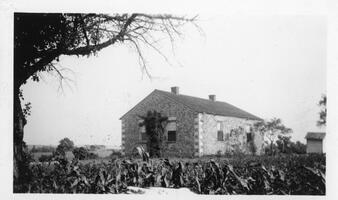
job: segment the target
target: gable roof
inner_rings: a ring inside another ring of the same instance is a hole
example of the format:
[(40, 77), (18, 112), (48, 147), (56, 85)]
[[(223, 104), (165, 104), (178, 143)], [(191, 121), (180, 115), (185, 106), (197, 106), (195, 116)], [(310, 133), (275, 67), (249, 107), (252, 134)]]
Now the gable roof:
[(325, 132), (308, 132), (306, 136), (304, 137), (307, 139), (313, 139), (320, 140), (324, 139), (325, 135)]
[(204, 113), (217, 115), (234, 117), (251, 119), (258, 120), (262, 120), (262, 119), (241, 109), (234, 106), (225, 102), (215, 101), (210, 100), (181, 94), (177, 95), (170, 92), (163, 91), (159, 90), (155, 90), (156, 93), (167, 96), (169, 98), (173, 99), (173, 100), (183, 104), (195, 111), (199, 113)]
[[(225, 102), (216, 101), (212, 101), (208, 99), (204, 99), (180, 94), (173, 94), (173, 93), (155, 89), (151, 94), (156, 94), (164, 96), (178, 103), (180, 103), (184, 105), (194, 111), (198, 113), (204, 113), (217, 115), (233, 117), (249, 119), (258, 120), (262, 120), (262, 119), (241, 109), (234, 106)], [(132, 107), (132, 109), (122, 116), (121, 118), (123, 117), (132, 110), (134, 109)]]

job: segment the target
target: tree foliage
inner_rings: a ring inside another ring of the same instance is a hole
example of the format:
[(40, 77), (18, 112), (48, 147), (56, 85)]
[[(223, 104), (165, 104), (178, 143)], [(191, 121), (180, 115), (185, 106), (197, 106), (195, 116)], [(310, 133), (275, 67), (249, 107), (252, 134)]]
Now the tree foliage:
[(31, 104), (27, 102), (23, 108), (21, 105), (23, 98), (21, 86), (25, 84), (28, 80), (39, 81), (43, 73), (46, 72), (56, 76), (60, 82), (60, 89), (62, 89), (64, 83), (71, 81), (65, 74), (66, 69), (62, 68), (57, 64), (59, 60), (60, 56), (90, 56), (95, 55), (103, 49), (116, 44), (126, 44), (133, 48), (137, 53), (142, 70), (149, 76), (146, 66), (146, 60), (143, 54), (142, 47), (147, 47), (152, 49), (165, 59), (167, 60), (166, 56), (162, 53), (158, 47), (159, 40), (163, 38), (169, 38), (172, 43), (177, 36), (181, 35), (181, 29), (186, 23), (195, 24), (195, 18), (189, 18), (164, 14), (156, 14), (150, 15), (141, 13), (123, 14), (97, 14), (89, 13), (85, 14), (75, 13), (14, 13), (14, 87), (13, 92), (14, 106), (13, 125), (14, 157), (14, 178), (19, 179), (20, 172), (18, 169), (18, 164), (22, 163), (23, 155), (23, 145), (24, 127), (26, 123), (26, 116), (30, 115)]
[(87, 148), (86, 150), (84, 147), (77, 147), (79, 148), (74, 148), (72, 152), (75, 158), (79, 160), (83, 160), (87, 158), (88, 154)]
[(154, 37), (155, 33), (165, 34), (173, 41), (174, 37), (181, 34), (179, 28), (188, 22), (194, 22), (195, 18), (188, 18), (169, 15), (150, 15), (138, 13), (130, 14), (115, 14), (111, 15), (105, 14), (68, 14), (56, 13), (50, 14), (16, 13), (14, 17), (15, 22), (14, 37), (14, 54), (15, 60), (14, 64), (15, 74), (15, 85), (20, 86), (30, 78), (34, 81), (40, 81), (39, 72), (45, 71), (50, 72), (54, 71), (59, 77), (61, 81), (66, 79), (61, 72), (64, 72), (55, 65), (61, 55), (89, 56), (97, 54), (101, 50), (111, 45), (118, 43), (127, 43), (136, 50), (139, 56), (142, 68), (146, 71), (146, 62), (141, 50), (141, 44), (144, 44), (164, 56), (159, 50), (156, 45), (159, 39)]
[(57, 147), (56, 151), (60, 151), (64, 152), (73, 150), (74, 148), (74, 142), (68, 138), (65, 138), (59, 141), (59, 145)]
[(138, 116), (144, 121), (139, 124), (139, 126), (145, 126), (146, 132), (148, 136), (148, 138), (147, 145), (150, 157), (160, 157), (161, 155), (161, 151), (163, 138), (164, 130), (165, 127), (164, 124), (168, 119), (167, 117), (163, 116), (159, 112), (155, 111), (148, 111), (146, 115), (144, 116)]
[(39, 162), (48, 162), (52, 161), (53, 157), (53, 153), (52, 155), (45, 155), (43, 154), (38, 158)]
[(317, 121), (317, 125), (320, 126), (326, 126), (326, 122), (327, 110), (326, 106), (327, 100), (327, 96), (325, 95), (323, 95), (320, 100), (318, 104), (320, 106), (321, 110), (319, 113), (319, 120)]
[(278, 152), (282, 153), (291, 154), (305, 154), (306, 152), (306, 145), (298, 141), (295, 142), (291, 141), (291, 136), (279, 135), (278, 138), (278, 140), (276, 140), (276, 147), (278, 151)]
[(98, 155), (94, 153), (89, 151), (89, 150), (84, 147), (78, 147), (74, 148), (72, 152), (75, 158), (79, 160), (94, 159), (98, 158)]
[(265, 138), (269, 141), (270, 145), (270, 151), (272, 154), (273, 146), (273, 145), (276, 140), (280, 135), (284, 135), (284, 136), (290, 133), (292, 133), (292, 129), (288, 128), (284, 125), (282, 123), (281, 119), (275, 118), (273, 118), (273, 119), (265, 121), (260, 121), (254, 124), (254, 129), (264, 134)]
[(33, 145), (33, 147), (30, 151), (31, 153), (40, 152), (52, 152), (56, 150), (57, 149), (53, 146), (37, 146)]

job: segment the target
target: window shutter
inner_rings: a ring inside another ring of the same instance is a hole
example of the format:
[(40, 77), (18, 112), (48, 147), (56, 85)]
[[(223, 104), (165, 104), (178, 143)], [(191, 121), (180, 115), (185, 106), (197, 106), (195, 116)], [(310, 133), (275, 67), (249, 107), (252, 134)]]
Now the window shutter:
[(223, 141), (223, 131), (218, 131), (217, 134), (218, 141)]

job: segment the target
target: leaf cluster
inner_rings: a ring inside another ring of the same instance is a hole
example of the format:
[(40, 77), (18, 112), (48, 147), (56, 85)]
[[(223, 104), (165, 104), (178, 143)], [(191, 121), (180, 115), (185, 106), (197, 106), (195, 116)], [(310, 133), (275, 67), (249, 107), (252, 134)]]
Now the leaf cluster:
[(58, 68), (55, 64), (59, 61), (60, 56), (64, 55), (87, 56), (95, 55), (101, 50), (117, 43), (126, 43), (130, 46), (137, 52), (142, 69), (146, 71), (146, 61), (143, 55), (141, 46), (144, 45), (154, 50), (167, 60), (157, 45), (159, 38), (155, 38), (156, 33), (163, 34), (173, 42), (176, 36), (181, 36), (180, 29), (184, 24), (189, 22), (194, 24), (195, 18), (188, 18), (175, 16), (166, 14), (158, 15), (150, 15), (141, 13), (123, 14), (104, 14), (82, 13), (14, 13), (14, 71), (15, 75), (14, 84), (17, 89), (30, 78), (34, 81), (40, 81), (39, 72), (54, 72), (61, 80), (70, 80), (63, 73), (63, 69)]
[(160, 152), (162, 147), (163, 136), (165, 128), (165, 123), (167, 122), (168, 118), (169, 117), (164, 116), (160, 113), (154, 110), (155, 111), (148, 111), (146, 115), (144, 116), (139, 116), (142, 120), (143, 121), (139, 124), (140, 128), (141, 126), (145, 126), (145, 130), (148, 137), (147, 145), (149, 150), (149, 153), (150, 157), (154, 157), (154, 156), (158, 157), (162, 156)]
[(319, 120), (317, 121), (317, 125), (320, 126), (325, 126), (326, 124), (327, 109), (326, 105), (327, 101), (327, 96), (325, 95), (323, 95), (320, 100), (318, 104), (319, 105), (321, 109), (319, 113)]
[(99, 163), (94, 162), (85, 164), (77, 161), (76, 159), (71, 162), (66, 162), (61, 159), (53, 161), (54, 163), (35, 164), (31, 165), (31, 178), (24, 192), (45, 193), (128, 193), (128, 186), (145, 187), (160, 187), (175, 188), (186, 187), (198, 194), (252, 194), (265, 195), (275, 194), (280, 195), (284, 194), (299, 195), (325, 195), (325, 155), (315, 155), (294, 155), (274, 157), (250, 157), (238, 159), (214, 160), (197, 160), (199, 161), (185, 160), (153, 159), (148, 162), (137, 160), (114, 160), (107, 163), (103, 162)]

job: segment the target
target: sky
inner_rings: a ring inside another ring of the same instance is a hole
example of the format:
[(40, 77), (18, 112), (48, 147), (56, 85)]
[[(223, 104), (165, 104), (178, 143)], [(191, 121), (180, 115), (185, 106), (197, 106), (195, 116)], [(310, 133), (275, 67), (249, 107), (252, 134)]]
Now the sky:
[(182, 29), (183, 38), (177, 38), (172, 49), (169, 40), (163, 40), (159, 47), (169, 58), (170, 63), (166, 62), (161, 56), (148, 49), (143, 49), (152, 78), (151, 80), (140, 71), (137, 54), (126, 45), (120, 44), (103, 49), (97, 56), (88, 57), (60, 57), (59, 67), (70, 69), (63, 72), (74, 81), (63, 85), (63, 91), (59, 89), (59, 81), (50, 74), (40, 74), (43, 80), (37, 83), (30, 81), (23, 87), (25, 102), (31, 102), (32, 108), (25, 130), (24, 140), (28, 144), (56, 145), (61, 138), (68, 137), (77, 145), (90, 144), (121, 145), (121, 126), (120, 117), (155, 89), (170, 91), (171, 86), (179, 86), (182, 94), (205, 98), (210, 94), (215, 94), (218, 101), (225, 101), (264, 119), (281, 118), (285, 125), (293, 129), (292, 140), (305, 142), (304, 138), (307, 131), (326, 131), (316, 126), (320, 110), (317, 104), (322, 94), (326, 93), (326, 68), (327, 20), (325, 16), (319, 15), (250, 15), (236, 14), (227, 16), (221, 15), (200, 14), (198, 23), (204, 33), (189, 25)]

